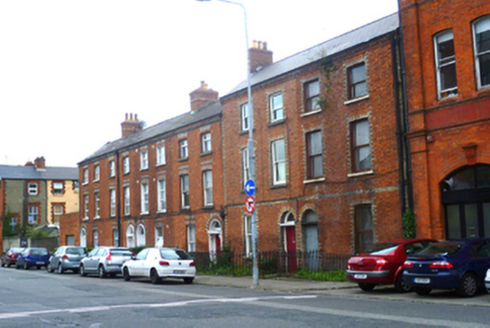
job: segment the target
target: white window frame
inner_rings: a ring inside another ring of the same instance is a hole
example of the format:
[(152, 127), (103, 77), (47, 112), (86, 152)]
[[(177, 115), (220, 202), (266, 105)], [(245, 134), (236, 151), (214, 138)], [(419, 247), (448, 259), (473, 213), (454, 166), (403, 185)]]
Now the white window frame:
[(130, 188), (129, 186), (125, 186), (123, 187), (124, 199), (124, 215), (126, 216), (131, 214), (130, 201)]
[(82, 228), (80, 232), (80, 246), (82, 247), (86, 247), (87, 245), (86, 239), (87, 235), (86, 230), (85, 228)]
[[(284, 99), (283, 94), (282, 92), (278, 92), (269, 96), (270, 117), (270, 121), (272, 122), (276, 122), (284, 120)], [(280, 98), (281, 99), (280, 106), (277, 106), (275, 99)]]
[(156, 158), (157, 162), (157, 165), (165, 165), (166, 163), (166, 156), (165, 145), (163, 144), (159, 145), (158, 144), (156, 152), (157, 154)]
[(186, 139), (181, 139), (183, 140), (179, 140), (179, 159), (186, 159), (189, 157), (188, 144), (188, 140)]
[(100, 167), (99, 165), (95, 165), (94, 168), (94, 182), (96, 182), (100, 180)]
[(213, 206), (213, 181), (212, 170), (207, 170), (203, 171), (203, 184), (204, 202), (204, 206)]
[(211, 133), (209, 132), (205, 132), (207, 133), (202, 134), (201, 138), (202, 140), (202, 153), (208, 153), (212, 151), (211, 140)]
[(111, 217), (115, 217), (116, 215), (116, 191), (115, 189), (111, 189), (109, 190), (110, 198), (110, 215)]
[(62, 215), (64, 214), (63, 205), (53, 205), (53, 214), (56, 216)]
[(141, 214), (148, 214), (149, 212), (149, 185), (147, 181), (142, 181), (144, 182), (141, 182), (141, 207)]
[(97, 191), (95, 192), (94, 192), (95, 210), (95, 215), (94, 219), (99, 219), (100, 217), (100, 193), (101, 192)]
[(38, 193), (39, 187), (38, 183), (33, 182), (29, 182), (31, 183), (28, 183), (28, 194), (31, 195), (37, 195)]
[(63, 195), (64, 186), (64, 182), (53, 182), (53, 194), (56, 195)]
[(241, 131), (248, 131), (250, 127), (250, 119), (249, 106), (248, 102), (243, 104), (240, 107), (241, 128)]
[(123, 174), (128, 174), (130, 171), (130, 161), (129, 156), (127, 156), (123, 158)]
[(184, 174), (180, 176), (181, 196), (181, 207), (182, 209), (186, 209), (190, 208), (190, 202), (189, 181), (189, 176), (188, 174)]
[(480, 57), (486, 56), (490, 55), (490, 49), (485, 51), (479, 52), (478, 51), (477, 29), (477, 25), (488, 25), (488, 29), (490, 30), (490, 15), (482, 17), (478, 19), (472, 24), (473, 30), (474, 51), (475, 61), (475, 69), (478, 89), (490, 87), (490, 83), (483, 85), (482, 82), (482, 78), (480, 68)]
[(140, 170), (144, 170), (148, 169), (148, 150), (145, 149), (140, 151)]
[[(28, 205), (28, 223), (31, 224), (37, 224), (39, 221), (39, 209), (38, 205)], [(32, 221), (31, 218), (31, 217), (33, 217)]]
[(159, 212), (165, 212), (167, 211), (166, 190), (166, 178), (162, 177), (158, 179), (157, 183), (158, 211)]
[(156, 226), (155, 229), (155, 247), (163, 247), (164, 245), (164, 235), (163, 226)]
[(98, 239), (99, 239), (98, 236), (98, 231), (99, 230), (95, 229), (93, 231), (93, 240), (94, 248), (99, 246)]
[(119, 237), (119, 230), (117, 229), (113, 229), (113, 243), (114, 245), (112, 246), (120, 246)]
[(83, 196), (84, 204), (83, 203), (84, 209), (84, 220), (88, 220), (89, 218), (89, 196), (88, 194), (84, 194)]
[[(280, 139), (272, 141), (271, 146), (271, 153), (272, 157), (271, 159), (272, 163), (273, 177), (273, 185), (281, 185), (286, 184), (286, 154), (285, 139)], [(283, 158), (278, 158), (277, 153), (278, 147), (282, 142), (282, 148), (284, 156)], [(283, 170), (283, 175), (284, 175), (283, 179), (280, 179), (279, 174), (279, 170)]]
[[(449, 97), (456, 96), (458, 93), (457, 76), (456, 67), (455, 52), (452, 60), (451, 57), (445, 58), (439, 58), (439, 44), (450, 39), (452, 40), (454, 46), (454, 35), (452, 30), (448, 29), (439, 33), (435, 35), (433, 40), (434, 44), (435, 62), (437, 83), (438, 99), (441, 99)], [(442, 90), (442, 69), (450, 65), (454, 65), (455, 67), (456, 87), (449, 88)]]
[(126, 244), (128, 248), (134, 248), (136, 245), (135, 234), (135, 230), (133, 225), (129, 225), (126, 230)]
[(113, 160), (112, 159), (109, 163), (109, 177), (115, 177), (115, 161)]
[(191, 223), (187, 225), (187, 251), (190, 253), (195, 253), (196, 251), (196, 237), (195, 224), (193, 223)]
[(83, 182), (84, 186), (86, 184), (88, 184), (89, 178), (89, 173), (88, 168), (84, 168), (83, 171)]

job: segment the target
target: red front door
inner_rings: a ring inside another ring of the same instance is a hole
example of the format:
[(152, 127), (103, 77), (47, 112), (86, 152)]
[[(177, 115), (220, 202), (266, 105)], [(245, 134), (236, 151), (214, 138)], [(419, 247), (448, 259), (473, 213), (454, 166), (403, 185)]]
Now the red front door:
[(295, 226), (289, 226), (285, 228), (286, 239), (287, 261), (287, 271), (290, 273), (296, 273), (297, 269), (296, 258), (296, 239)]

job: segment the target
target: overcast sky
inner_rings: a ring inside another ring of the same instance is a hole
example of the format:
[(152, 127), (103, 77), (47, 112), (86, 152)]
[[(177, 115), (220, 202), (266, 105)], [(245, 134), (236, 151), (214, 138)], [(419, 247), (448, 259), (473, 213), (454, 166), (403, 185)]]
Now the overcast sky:
[[(150, 126), (190, 110), (189, 93), (200, 86), (200, 81), (204, 81), (222, 96), (246, 78), (245, 31), (241, 7), (216, 1), (206, 2), (187, 0), (17, 0), (0, 2), (0, 164), (22, 165), (40, 156), (45, 156), (47, 166), (75, 166), (106, 143), (121, 138), (121, 123), (127, 113), (135, 113)], [(241, 0), (247, 9), (250, 46), (253, 40), (267, 41), (275, 62), (397, 11), (397, 0)]]

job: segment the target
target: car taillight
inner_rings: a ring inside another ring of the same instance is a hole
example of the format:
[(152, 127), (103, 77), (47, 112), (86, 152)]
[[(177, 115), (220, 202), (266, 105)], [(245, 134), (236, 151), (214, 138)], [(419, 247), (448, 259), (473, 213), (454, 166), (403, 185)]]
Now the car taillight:
[(383, 266), (389, 263), (388, 261), (383, 258), (378, 258), (376, 262), (377, 266)]
[(434, 262), (430, 263), (430, 268), (435, 269), (448, 269), (453, 268), (453, 265), (450, 263), (446, 261), (436, 261), (438, 262)]
[(109, 249), (108, 254), (108, 256), (106, 258), (107, 261), (110, 261), (111, 259), (111, 252)]
[(166, 266), (170, 265), (168, 261), (160, 260), (159, 263), (161, 265)]
[(193, 261), (191, 261), (189, 265), (190, 266), (195, 266), (195, 262)]
[(66, 254), (62, 256), (62, 260), (69, 260), (68, 256)]
[(413, 268), (414, 266), (413, 262), (407, 260), (406, 262), (405, 260), (403, 267), (406, 268)]

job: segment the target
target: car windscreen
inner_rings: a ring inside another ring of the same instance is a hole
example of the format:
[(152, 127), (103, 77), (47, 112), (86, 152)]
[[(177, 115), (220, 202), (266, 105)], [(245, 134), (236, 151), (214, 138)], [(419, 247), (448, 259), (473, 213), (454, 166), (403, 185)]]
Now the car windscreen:
[(75, 248), (67, 248), (66, 250), (66, 254), (75, 255), (84, 255), (85, 253), (85, 249), (81, 247), (80, 248), (76, 247), (78, 248), (73, 247)]
[(30, 255), (43, 256), (48, 255), (48, 253), (46, 249), (32, 249), (30, 253)]
[(366, 254), (377, 255), (387, 254), (391, 252), (395, 249), (401, 244), (399, 243), (387, 242), (385, 243), (378, 243), (367, 249), (362, 253)]
[(110, 251), (112, 256), (129, 256), (129, 257), (133, 256), (133, 253), (129, 250), (117, 249), (113, 249), (111, 250)]
[(462, 248), (463, 244), (464, 243), (454, 242), (435, 242), (430, 244), (425, 248), (418, 252), (417, 255), (451, 255), (455, 254)]
[(162, 258), (165, 259), (190, 259), (189, 255), (185, 252), (181, 250), (165, 249), (161, 249), (160, 252)]
[(20, 253), (24, 251), (24, 248), (12, 248), (11, 251), (13, 253)]

